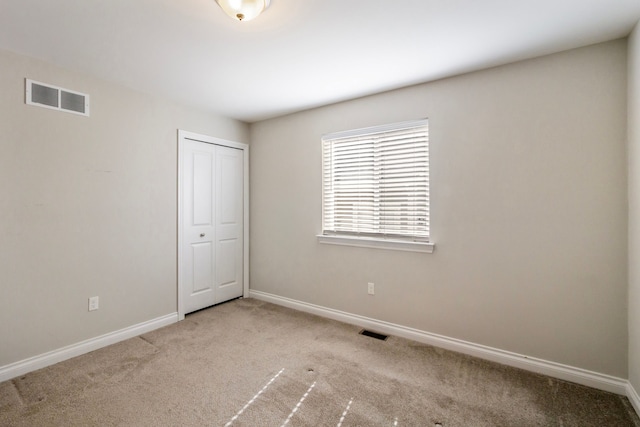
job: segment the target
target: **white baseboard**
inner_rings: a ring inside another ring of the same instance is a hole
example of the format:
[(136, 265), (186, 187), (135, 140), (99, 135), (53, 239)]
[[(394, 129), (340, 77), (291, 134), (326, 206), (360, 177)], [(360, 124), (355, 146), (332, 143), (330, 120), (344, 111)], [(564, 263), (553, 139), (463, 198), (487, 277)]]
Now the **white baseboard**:
[(178, 321), (177, 313), (173, 313), (168, 315), (137, 324), (129, 327), (93, 338), (55, 350), (4, 366), (0, 366), (0, 382), (5, 381), (54, 364), (107, 346), (151, 331)]
[[(621, 395), (627, 395), (632, 388), (627, 380), (599, 373), (494, 348), (386, 322), (283, 297), (255, 290), (250, 290), (250, 297), (309, 313), (355, 325), (375, 331), (408, 339), (507, 365), (519, 368)], [(635, 409), (640, 413), (636, 394)]]
[(626, 394), (628, 398), (635, 410), (638, 415), (640, 416), (640, 396), (633, 386), (628, 381), (627, 386), (627, 392)]

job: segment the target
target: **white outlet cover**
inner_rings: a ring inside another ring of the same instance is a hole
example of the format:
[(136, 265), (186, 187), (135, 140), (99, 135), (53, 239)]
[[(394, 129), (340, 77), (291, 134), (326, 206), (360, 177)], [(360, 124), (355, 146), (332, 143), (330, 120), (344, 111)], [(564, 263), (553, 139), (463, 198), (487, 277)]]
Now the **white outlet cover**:
[(97, 296), (93, 297), (90, 297), (89, 300), (89, 305), (88, 309), (89, 311), (93, 311), (98, 310), (99, 306), (99, 297)]

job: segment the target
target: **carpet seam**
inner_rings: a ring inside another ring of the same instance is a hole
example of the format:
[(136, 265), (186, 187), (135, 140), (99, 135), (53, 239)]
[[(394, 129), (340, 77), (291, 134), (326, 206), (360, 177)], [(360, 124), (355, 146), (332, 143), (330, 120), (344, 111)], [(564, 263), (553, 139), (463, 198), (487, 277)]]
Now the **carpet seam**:
[(24, 397), (20, 391), (20, 390), (16, 382), (17, 380), (18, 379), (13, 379), (12, 378), (11, 383), (19, 399), (21, 405), (24, 407), (28, 406)]
[(139, 335), (137, 338), (141, 339), (141, 340), (150, 345), (154, 347), (155, 349), (160, 350), (160, 346), (159, 348), (155, 343), (152, 342), (147, 338), (143, 335)]

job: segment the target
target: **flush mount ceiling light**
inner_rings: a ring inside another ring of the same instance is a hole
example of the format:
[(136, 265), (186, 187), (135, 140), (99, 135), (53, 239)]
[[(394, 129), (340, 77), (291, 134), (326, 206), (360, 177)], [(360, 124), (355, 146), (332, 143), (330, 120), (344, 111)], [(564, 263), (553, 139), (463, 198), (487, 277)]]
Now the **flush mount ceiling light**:
[(265, 10), (270, 5), (270, 0), (216, 0), (216, 1), (226, 14), (235, 19), (241, 21), (248, 21), (253, 19)]

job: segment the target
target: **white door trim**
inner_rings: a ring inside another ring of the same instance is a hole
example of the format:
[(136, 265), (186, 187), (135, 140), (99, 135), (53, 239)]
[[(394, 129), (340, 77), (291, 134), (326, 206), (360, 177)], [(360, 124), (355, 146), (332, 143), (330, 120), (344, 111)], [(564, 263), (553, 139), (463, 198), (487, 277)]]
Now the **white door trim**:
[(185, 317), (185, 311), (183, 297), (183, 285), (182, 281), (183, 273), (183, 235), (182, 222), (184, 213), (183, 198), (183, 161), (185, 140), (195, 141), (243, 150), (243, 198), (244, 196), (243, 207), (243, 294), (244, 298), (249, 296), (249, 145), (244, 143), (235, 142), (205, 135), (195, 133), (178, 129), (178, 211), (177, 226), (178, 230), (177, 253), (177, 306), (178, 320), (183, 320)]

